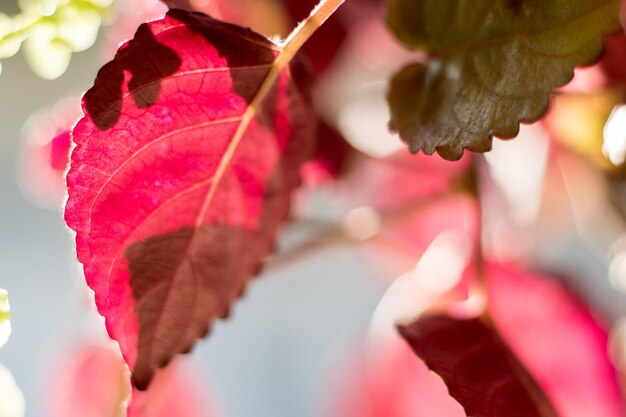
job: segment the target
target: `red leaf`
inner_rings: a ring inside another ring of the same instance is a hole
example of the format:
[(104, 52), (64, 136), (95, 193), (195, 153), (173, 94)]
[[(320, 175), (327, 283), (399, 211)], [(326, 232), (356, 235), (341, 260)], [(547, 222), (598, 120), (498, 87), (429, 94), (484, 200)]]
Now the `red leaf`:
[(160, 0), (164, 3), (170, 8), (172, 9), (176, 8), (191, 11), (207, 11), (211, 9), (214, 2), (214, 0)]
[(410, 325), (401, 327), (401, 334), (411, 345), (414, 350), (425, 362), (429, 368), (441, 376), (448, 386), (451, 395), (463, 405), (468, 416), (477, 417), (558, 417), (536, 383), (528, 374), (489, 324), (480, 318), (466, 319), (456, 319), (443, 315), (427, 315)]
[[(491, 263), (487, 268), (490, 315), (494, 323), (478, 318), (461, 320), (444, 315), (426, 316), (401, 329), (402, 334), (419, 356), (445, 380), (452, 396), (464, 406), (468, 415), (479, 417), (522, 416), (544, 416), (581, 417), (590, 416), (619, 417), (623, 415), (620, 392), (615, 372), (607, 355), (607, 336), (588, 311), (560, 286), (546, 278), (496, 265)], [(546, 408), (548, 397), (556, 411)], [(530, 375), (536, 379), (537, 383), (531, 382)]]
[(61, 360), (59, 365), (52, 375), (51, 387), (49, 395), (51, 417), (89, 416), (98, 417), (119, 416), (123, 411), (123, 403), (130, 392), (130, 387), (127, 381), (123, 360), (110, 349), (94, 345), (75, 350), (71, 355)]
[[(438, 194), (452, 191), (454, 186), (470, 166), (471, 156), (465, 157), (460, 161), (452, 163), (441, 158), (408, 154), (406, 151), (400, 151), (384, 159), (362, 158), (357, 165), (347, 176), (342, 184), (341, 196), (347, 195), (351, 203), (358, 205), (365, 205), (372, 206), (378, 209), (386, 209), (400, 206), (408, 203), (427, 199)], [(362, 181), (365, 176), (368, 180)]]
[[(324, 24), (323, 29), (316, 32), (307, 42), (303, 47), (303, 51), (309, 59), (311, 65), (316, 74), (320, 74), (328, 68), (340, 50), (343, 43), (347, 35), (347, 29), (341, 20), (338, 12), (329, 18)], [(303, 20), (307, 17), (319, 1), (315, 0), (282, 0), (285, 6), (292, 18), (294, 24)]]
[[(605, 38), (604, 42), (605, 48), (599, 64), (603, 71), (606, 77), (608, 86), (623, 86), (626, 81), (626, 34), (623, 32), (619, 32)], [(626, 14), (626, 9), (622, 12)]]
[(624, 413), (616, 372), (608, 356), (608, 337), (606, 331), (586, 308), (568, 291), (552, 278), (490, 263), (488, 267), (488, 289), (490, 296), (490, 311), (496, 326), (513, 351), (535, 377), (553, 403), (561, 417), (622, 417)]
[(219, 415), (214, 409), (207, 404), (207, 398), (211, 397), (196, 377), (192, 374), (191, 369), (179, 360), (176, 360), (158, 373), (147, 391), (140, 392), (135, 388), (128, 406), (127, 417), (211, 417)]
[(346, 172), (349, 162), (355, 151), (345, 140), (341, 134), (333, 128), (321, 120), (318, 125), (317, 138), (314, 159), (303, 166), (302, 175), (304, 182), (313, 186), (321, 184), (328, 180), (337, 178)]
[(20, 169), (20, 177), (24, 192), (37, 204), (57, 208), (61, 207), (66, 192), (65, 179), (65, 173), (69, 164), (69, 156), (71, 145), (70, 131), (72, 126), (81, 116), (80, 108), (77, 104), (75, 98), (67, 98), (60, 101), (53, 106), (33, 114), (28, 120), (23, 129), (23, 137), (24, 141)]
[[(346, 361), (352, 365), (345, 376), (340, 377), (340, 383), (333, 387), (331, 407), (328, 417), (345, 417), (349, 416), (372, 417), (465, 417), (462, 407), (449, 396), (448, 391), (441, 378), (429, 371), (423, 362), (416, 357), (407, 344), (399, 338), (374, 349), (367, 350), (367, 354), (351, 352)], [(338, 380), (337, 375), (332, 380)]]
[[(130, 387), (127, 377), (127, 369), (120, 355), (111, 349), (95, 345), (88, 345), (74, 351), (71, 356), (64, 358), (52, 376), (49, 404), (50, 417), (116, 417), (124, 415), (125, 402), (130, 392)], [(210, 412), (207, 403), (207, 394), (204, 389), (200, 389), (196, 380), (182, 363), (176, 362), (159, 374), (148, 392), (141, 393), (142, 407), (141, 412), (134, 404), (131, 416), (138, 417), (206, 417), (215, 416), (216, 412)]]
[(281, 49), (257, 33), (198, 14), (172, 10), (161, 20), (141, 25), (134, 39), (123, 45), (113, 61), (101, 68), (94, 85), (83, 98), (84, 117), (74, 129), (75, 148), (68, 177), (69, 198), (66, 209), (66, 223), (76, 231), (78, 259), (83, 263), (88, 285), (95, 291), (98, 310), (105, 318), (109, 334), (118, 341), (137, 387), (145, 390), (157, 369), (168, 363), (175, 354), (189, 351), (198, 338), (205, 336), (213, 319), (226, 316), (233, 301), (241, 294), (249, 278), (258, 272), (260, 260), (271, 252), (277, 230), (287, 214), (291, 191), (298, 185), (298, 169), (308, 155), (313, 131), (307, 94), (294, 84), (303, 77), (296, 65), (281, 71), (275, 84), (260, 94)]

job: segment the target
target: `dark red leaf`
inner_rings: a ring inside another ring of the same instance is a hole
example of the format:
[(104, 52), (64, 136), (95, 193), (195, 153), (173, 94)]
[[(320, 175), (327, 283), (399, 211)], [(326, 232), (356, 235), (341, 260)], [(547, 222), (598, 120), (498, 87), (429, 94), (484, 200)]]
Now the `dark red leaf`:
[[(325, 71), (332, 62), (339, 51), (347, 35), (347, 29), (341, 20), (338, 11), (325, 22), (322, 30), (317, 31), (303, 47), (303, 51), (309, 59), (309, 61), (315, 73), (319, 74)], [(282, 0), (292, 19), (294, 25), (308, 17), (310, 13), (319, 1), (317, 0)]]
[(278, 228), (287, 215), (291, 191), (299, 184), (298, 170), (309, 154), (314, 130), (307, 93), (303, 91), (296, 65), (281, 71), (276, 82), (261, 94), (281, 48), (256, 33), (197, 14), (172, 9), (164, 19), (141, 25), (134, 39), (123, 45), (113, 61), (101, 68), (93, 88), (87, 92), (82, 102), (86, 115), (74, 129), (75, 148), (68, 177), (69, 198), (66, 209), (66, 222), (76, 233), (77, 251), (90, 287), (95, 291), (98, 310), (105, 318), (109, 334), (118, 341), (137, 387), (145, 390), (158, 368), (167, 364), (175, 354), (188, 352), (198, 338), (205, 336), (213, 319), (226, 316), (233, 301), (241, 294), (249, 278), (258, 272), (262, 258), (271, 253)]
[(444, 315), (427, 315), (410, 325), (401, 327), (401, 334), (410, 344), (414, 350), (425, 362), (429, 368), (441, 376), (448, 386), (451, 395), (463, 405), (468, 416), (477, 417), (557, 417), (556, 412), (537, 384), (524, 369), (500, 338), (489, 323), (480, 318), (464, 319), (457, 319)]
[(626, 33), (622, 32), (619, 32), (605, 38), (605, 49), (599, 64), (603, 71), (607, 80), (607, 84), (612, 85), (616, 84), (623, 87), (626, 82)]
[[(513, 351), (536, 379), (554, 405), (560, 417), (623, 417), (624, 413), (618, 380), (607, 352), (607, 332), (584, 306), (564, 287), (550, 278), (509, 266), (488, 263), (487, 268), (490, 313), (496, 327)], [(346, 362), (353, 363), (347, 374), (333, 377), (341, 383), (332, 389), (334, 399), (331, 417), (357, 416), (364, 417), (448, 417), (466, 415), (455, 401), (450, 398), (441, 379), (428, 372), (422, 361), (407, 351), (408, 346), (392, 334), (374, 331), (366, 352), (351, 352)], [(435, 339), (430, 339), (426, 349), (439, 349)], [(457, 346), (471, 353), (466, 340)], [(493, 368), (490, 359), (485, 362), (486, 372)], [(481, 388), (474, 379), (468, 389)], [(415, 305), (425, 302), (416, 298)]]
[[(461, 320), (443, 314), (426, 316), (401, 329), (403, 336), (430, 368), (441, 376), (449, 387), (450, 394), (465, 407), (468, 415), (480, 417), (521, 416), (538, 416), (585, 417), (590, 415), (608, 417), (621, 417), (624, 411), (615, 370), (607, 355), (607, 334), (585, 307), (563, 287), (549, 278), (517, 269), (490, 263), (486, 268), (490, 320), (479, 318)], [(547, 398), (553, 404), (555, 411), (546, 410)], [(531, 375), (538, 383), (532, 382)]]
[(335, 179), (344, 174), (351, 158), (356, 151), (350, 146), (339, 132), (321, 120), (318, 126), (317, 138), (314, 158), (309, 162), (304, 165), (302, 175), (304, 182), (310, 185), (317, 185), (331, 179)]

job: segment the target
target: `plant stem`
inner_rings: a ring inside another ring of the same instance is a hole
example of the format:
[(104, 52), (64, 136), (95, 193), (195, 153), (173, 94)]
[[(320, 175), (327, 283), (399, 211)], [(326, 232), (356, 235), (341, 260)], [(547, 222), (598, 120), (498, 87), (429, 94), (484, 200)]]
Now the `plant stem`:
[(319, 4), (311, 11), (310, 15), (297, 26), (285, 40), (283, 43), (285, 51), (293, 51), (292, 57), (326, 20), (343, 4), (345, 0), (321, 0)]
[(478, 231), (476, 240), (475, 263), (476, 272), (475, 285), (475, 289), (484, 300), (484, 309), (479, 317), (482, 321), (490, 330), (495, 338), (511, 355), (510, 365), (517, 369), (517, 374), (522, 384), (533, 399), (538, 408), (539, 415), (542, 417), (559, 417), (550, 401), (538, 383), (525, 366), (522, 364), (517, 356), (511, 349), (500, 333), (494, 322), (489, 309), (489, 302), (488, 285), (486, 273), (484, 251), (483, 245), (484, 225), (483, 199), (481, 195), (481, 167), (484, 168), (485, 160), (484, 156), (474, 155), (472, 159), (471, 171), (469, 175), (467, 190), (476, 200), (478, 206), (477, 221), (477, 229)]
[(241, 121), (216, 169), (213, 180), (196, 219), (196, 226), (199, 227), (210, 205), (218, 187), (250, 123), (253, 119), (284, 68), (289, 64), (300, 48), (312, 35), (337, 9), (346, 0), (322, 0), (313, 10), (308, 18), (298, 26), (281, 46), (282, 48), (276, 57), (272, 66), (243, 115)]
[(280, 45), (283, 49), (276, 58), (273, 66), (259, 90), (257, 94), (258, 103), (252, 102), (251, 107), (255, 107), (255, 104), (259, 104), (271, 88), (282, 70), (294, 57), (304, 44), (321, 26), (346, 0), (321, 0), (319, 4), (313, 9), (308, 17), (298, 25), (284, 41)]
[(476, 241), (475, 257), (476, 279), (475, 278), (476, 289), (484, 299), (485, 303), (485, 314), (488, 314), (488, 296), (484, 252), (483, 247), (484, 243), (483, 239), (484, 233), (484, 221), (483, 200), (481, 194), (481, 183), (480, 185), (481, 167), (485, 161), (484, 157), (476, 155), (472, 158), (471, 174), (471, 192), (476, 201), (478, 208), (476, 215), (477, 232)]
[[(376, 239), (379, 233), (376, 234), (362, 241), (356, 240), (348, 236), (341, 224), (327, 226), (321, 231), (303, 242), (292, 247), (269, 258), (266, 268), (263, 270), (266, 272), (277, 270), (297, 262), (313, 253), (333, 246), (337, 246), (355, 244)], [(380, 212), (380, 230), (403, 221), (412, 215), (448, 197), (450, 194), (444, 192), (428, 198), (419, 198), (389, 209)]]

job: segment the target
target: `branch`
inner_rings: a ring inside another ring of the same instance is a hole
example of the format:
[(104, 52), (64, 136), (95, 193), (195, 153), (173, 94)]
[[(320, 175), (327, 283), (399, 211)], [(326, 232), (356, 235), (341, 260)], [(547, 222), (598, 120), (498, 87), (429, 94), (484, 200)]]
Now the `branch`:
[[(315, 252), (332, 246), (347, 245), (374, 239), (380, 234), (378, 233), (374, 234), (365, 239), (359, 240), (350, 236), (345, 227), (339, 224), (329, 226), (324, 230), (316, 234), (309, 239), (286, 250), (278, 253), (267, 260), (264, 270), (267, 273), (290, 265)], [(402, 221), (411, 215), (451, 195), (449, 192), (443, 192), (430, 198), (420, 198), (399, 206), (386, 210), (379, 214), (380, 220), (379, 231), (386, 227)]]

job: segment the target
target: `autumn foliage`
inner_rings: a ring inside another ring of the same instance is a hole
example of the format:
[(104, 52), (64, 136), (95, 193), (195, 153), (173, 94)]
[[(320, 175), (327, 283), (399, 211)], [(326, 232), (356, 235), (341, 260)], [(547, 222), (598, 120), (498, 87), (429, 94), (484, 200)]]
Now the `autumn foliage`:
[[(66, 189), (65, 220), (76, 236), (76, 254), (114, 347), (88, 343), (69, 358), (53, 404), (54, 416), (215, 416), (181, 361), (218, 319), (226, 318), (253, 278), (282, 257), (276, 242), (282, 230), (310, 218), (316, 191), (349, 209), (339, 230), (320, 234), (319, 240), (357, 243), (374, 269), (395, 276), (372, 319), (371, 345), (360, 349), (337, 382), (330, 417), (624, 417), (620, 359), (609, 355), (609, 322), (588, 305), (584, 292), (569, 287), (551, 274), (532, 271), (534, 232), (542, 226), (554, 241), (590, 219), (563, 215), (577, 174), (590, 172), (577, 186), (588, 190), (622, 189), (626, 154), (626, 133), (613, 145), (605, 132), (626, 98), (626, 37), (622, 26), (625, 7), (619, 0), (476, 0), (325, 0), (321, 1), (195, 0), (157, 0), (142, 8), (137, 22), (120, 12), (119, 29), (141, 23), (101, 69), (80, 103), (65, 101), (30, 121), (23, 168), (27, 191), (50, 206), (62, 202)], [(381, 120), (404, 143), (375, 156), (353, 136), (375, 143), (395, 139), (372, 128), (372, 120)], [(617, 193), (615, 206), (585, 209), (624, 214), (626, 198)], [(388, 114), (362, 109), (371, 100), (388, 108)], [(574, 123), (585, 116), (585, 134)], [(494, 145), (494, 138), (515, 139), (511, 142)], [(384, 34), (361, 40), (367, 32)], [(610, 201), (608, 191), (596, 200)]]

